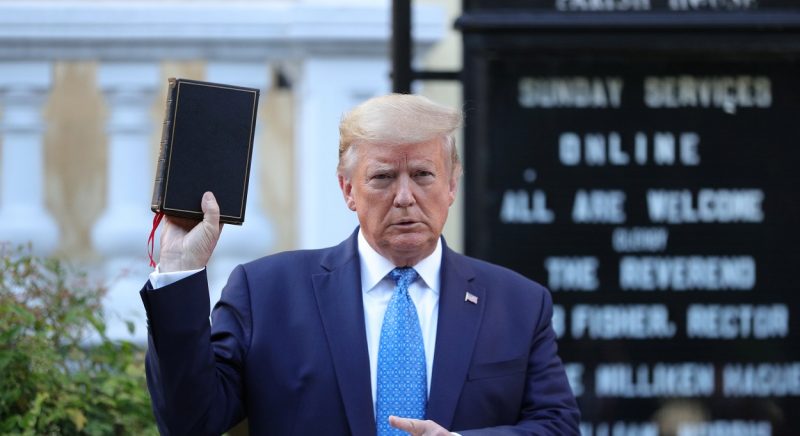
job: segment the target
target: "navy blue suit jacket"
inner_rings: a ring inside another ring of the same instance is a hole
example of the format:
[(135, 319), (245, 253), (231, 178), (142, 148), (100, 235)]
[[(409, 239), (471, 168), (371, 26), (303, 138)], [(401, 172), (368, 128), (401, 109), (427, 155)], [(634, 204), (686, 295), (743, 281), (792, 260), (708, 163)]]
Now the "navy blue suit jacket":
[[(147, 360), (147, 380), (160, 430), (166, 434), (220, 434), (247, 416), (252, 435), (376, 435), (372, 400), (356, 234), (333, 248), (279, 253), (235, 268), (209, 321), (209, 298), (204, 271), (155, 291), (147, 284), (140, 293), (148, 315), (149, 345)], [(427, 418), (466, 436), (474, 428), (478, 434), (578, 435), (579, 413), (556, 351), (555, 335), (551, 327), (552, 305), (548, 290), (512, 271), (455, 253), (443, 247), (438, 325)], [(477, 305), (465, 300), (466, 291), (478, 297)]]

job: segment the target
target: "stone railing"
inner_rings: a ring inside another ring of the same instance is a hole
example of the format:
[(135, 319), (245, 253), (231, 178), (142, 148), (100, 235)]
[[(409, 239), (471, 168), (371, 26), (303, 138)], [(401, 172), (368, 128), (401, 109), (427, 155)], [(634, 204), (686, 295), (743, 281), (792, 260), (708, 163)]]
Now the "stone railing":
[[(35, 251), (46, 255), (56, 250), (65, 226), (45, 206), (45, 161), (43, 139), (47, 126), (41, 110), (52, 89), (54, 64), (88, 60), (96, 63), (96, 82), (106, 107), (105, 125), (107, 152), (105, 208), (91, 228), (91, 248), (102, 263), (106, 278), (119, 277), (123, 269), (130, 273), (114, 281), (110, 291), (108, 309), (139, 324), (136, 339), (144, 337), (141, 305), (136, 292), (149, 272), (141, 254), (152, 217), (149, 207), (154, 166), (150, 144), (158, 126), (150, 112), (165, 82), (160, 66), (164, 61), (202, 61), (206, 80), (260, 88), (263, 100), (274, 84), (272, 72), (278, 69), (290, 79), (293, 98), (293, 180), (287, 180), (284, 189), (293, 191), (297, 248), (321, 247), (338, 242), (354, 228), (355, 218), (344, 206), (335, 181), (337, 126), (341, 113), (365, 97), (389, 91), (388, 43), (390, 34), (388, 2), (264, 2), (110, 2), (53, 2), (0, 1), (0, 241), (32, 242)], [(261, 203), (259, 153), (269, 153), (269, 144), (253, 158), (245, 227), (227, 228), (208, 270), (217, 293), (233, 265), (269, 253), (276, 229), (268, 216), (281, 211), (270, 211)], [(444, 13), (435, 6), (416, 6), (414, 13), (416, 52), (421, 54), (444, 35)], [(111, 326), (113, 336), (125, 336), (122, 322)]]

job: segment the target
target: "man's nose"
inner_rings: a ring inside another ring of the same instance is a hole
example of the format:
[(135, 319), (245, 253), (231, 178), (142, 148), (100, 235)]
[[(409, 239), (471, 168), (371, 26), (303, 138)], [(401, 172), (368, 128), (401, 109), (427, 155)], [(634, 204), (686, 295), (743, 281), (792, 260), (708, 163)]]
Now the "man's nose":
[(415, 202), (411, 184), (412, 182), (410, 178), (406, 175), (401, 175), (397, 180), (394, 201), (394, 207), (411, 207)]

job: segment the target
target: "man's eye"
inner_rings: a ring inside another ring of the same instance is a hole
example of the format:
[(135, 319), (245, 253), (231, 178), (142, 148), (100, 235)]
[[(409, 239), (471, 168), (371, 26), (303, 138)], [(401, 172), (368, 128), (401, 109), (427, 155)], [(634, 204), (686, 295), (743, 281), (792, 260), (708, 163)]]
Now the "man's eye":
[(386, 189), (390, 187), (394, 182), (394, 175), (390, 173), (380, 173), (370, 176), (367, 182), (369, 186), (375, 189)]
[(428, 171), (419, 171), (414, 175), (417, 177), (432, 177), (434, 174), (432, 172)]

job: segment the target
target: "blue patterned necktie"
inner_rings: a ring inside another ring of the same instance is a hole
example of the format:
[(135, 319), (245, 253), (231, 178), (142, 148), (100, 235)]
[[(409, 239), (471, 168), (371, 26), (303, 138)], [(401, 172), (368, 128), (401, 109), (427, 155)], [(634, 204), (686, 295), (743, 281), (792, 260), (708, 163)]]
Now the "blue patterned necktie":
[(408, 293), (409, 286), (419, 276), (413, 268), (405, 267), (392, 270), (389, 275), (396, 283), (396, 287), (387, 307), (382, 326), (378, 353), (376, 419), (378, 436), (399, 435), (407, 434), (390, 426), (387, 418), (391, 415), (407, 418), (424, 419), (427, 400), (427, 379), (424, 346), (416, 308)]

